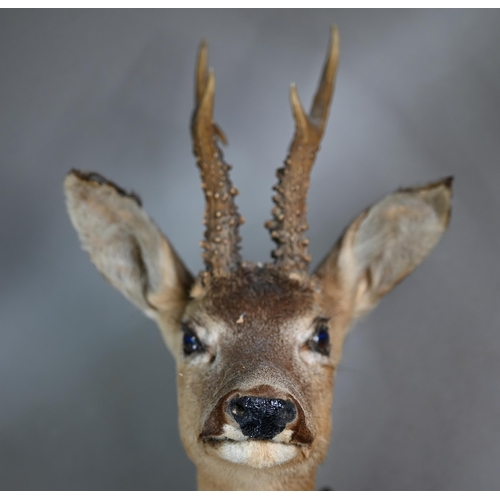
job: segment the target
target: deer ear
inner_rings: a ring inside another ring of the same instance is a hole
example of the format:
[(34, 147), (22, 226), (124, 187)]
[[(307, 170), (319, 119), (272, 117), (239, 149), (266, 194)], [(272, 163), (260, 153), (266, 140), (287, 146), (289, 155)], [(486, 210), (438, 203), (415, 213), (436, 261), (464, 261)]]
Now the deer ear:
[(319, 266), (315, 274), (319, 278), (328, 300), (339, 300), (349, 297), (354, 317), (362, 315), (376, 305), (380, 298), (388, 292), (412, 271), (436, 245), (448, 225), (451, 211), (451, 193), (452, 177), (422, 187), (403, 189), (388, 196), (358, 216), (346, 231), (332, 251)]
[(66, 177), (64, 186), (68, 211), (72, 222), (80, 238), (83, 248), (88, 252), (93, 263), (105, 278), (111, 284), (150, 317), (155, 318), (162, 312), (177, 317), (181, 315), (193, 280), (190, 274), (167, 240), (142, 208), (140, 198), (133, 193), (128, 193), (98, 174), (81, 172), (73, 170)]

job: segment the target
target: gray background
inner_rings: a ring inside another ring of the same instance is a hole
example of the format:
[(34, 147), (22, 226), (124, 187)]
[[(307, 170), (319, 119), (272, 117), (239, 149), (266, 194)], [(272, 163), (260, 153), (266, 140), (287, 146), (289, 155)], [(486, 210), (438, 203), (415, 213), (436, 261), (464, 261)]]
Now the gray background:
[(191, 148), (188, 124), (192, 108), (195, 53), (200, 39), (207, 36), (217, 79), (216, 118), (230, 139), (225, 158), (234, 165), (233, 182), (242, 191), (237, 201), (248, 222), (242, 227), (245, 259), (267, 261), (272, 246), (262, 223), (269, 217), (274, 171), (283, 161), (293, 130), (288, 100), (289, 83), (295, 81), (304, 102), (309, 105), (326, 51), (330, 23), (338, 23), (341, 36), (341, 61), (332, 113), (312, 179), (309, 200), (311, 251), (317, 264), (349, 221), (368, 205), (397, 188), (455, 175), (454, 209), (450, 229), (427, 260), (354, 329), (346, 344), (342, 366), (337, 376), (333, 410), (334, 434), (328, 458), (319, 471), (317, 486), (338, 489), (500, 489), (500, 289), (498, 216), (500, 207), (500, 11), (407, 10), (103, 11), (5, 11), (0, 12), (0, 318), (0, 488), (8, 489), (195, 489), (195, 470), (183, 452), (178, 435), (174, 365), (153, 324), (103, 281), (82, 251), (65, 212), (61, 181), (70, 167), (95, 170), (142, 195), (146, 209), (161, 226), (194, 273), (202, 269), (198, 243), (202, 235), (203, 198)]

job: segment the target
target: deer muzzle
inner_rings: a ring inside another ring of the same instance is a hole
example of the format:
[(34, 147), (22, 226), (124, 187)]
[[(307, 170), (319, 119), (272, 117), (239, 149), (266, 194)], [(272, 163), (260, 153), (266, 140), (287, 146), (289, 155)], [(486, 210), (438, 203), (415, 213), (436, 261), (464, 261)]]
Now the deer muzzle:
[(300, 453), (307, 454), (315, 437), (306, 423), (304, 409), (291, 394), (283, 394), (268, 386), (260, 386), (244, 392), (232, 391), (221, 397), (205, 422), (200, 437), (210, 451), (231, 462), (243, 464), (258, 468), (274, 466), (290, 461)]

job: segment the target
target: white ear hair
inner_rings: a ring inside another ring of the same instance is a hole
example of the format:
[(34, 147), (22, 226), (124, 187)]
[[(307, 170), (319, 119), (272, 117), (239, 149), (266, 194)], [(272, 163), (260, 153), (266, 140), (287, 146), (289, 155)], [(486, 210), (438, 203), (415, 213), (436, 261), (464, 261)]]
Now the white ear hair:
[(175, 309), (186, 295), (193, 280), (189, 272), (178, 257), (168, 241), (142, 208), (140, 199), (137, 195), (127, 192), (98, 174), (92, 173), (88, 174), (73, 170), (67, 175), (64, 185), (68, 211), (72, 222), (79, 235), (83, 247), (89, 254), (92, 261), (104, 277), (133, 303), (149, 316), (154, 318), (159, 310), (177, 314)]
[(353, 296), (354, 315), (360, 315), (375, 306), (379, 299), (388, 292), (413, 270), (435, 246), (446, 229), (449, 221), (451, 208), (451, 191), (452, 177), (423, 187), (404, 189), (390, 195), (364, 212), (348, 227), (340, 241), (319, 267), (316, 274), (323, 283), (323, 288), (328, 292), (329, 288), (336, 287), (342, 289), (337, 293)]

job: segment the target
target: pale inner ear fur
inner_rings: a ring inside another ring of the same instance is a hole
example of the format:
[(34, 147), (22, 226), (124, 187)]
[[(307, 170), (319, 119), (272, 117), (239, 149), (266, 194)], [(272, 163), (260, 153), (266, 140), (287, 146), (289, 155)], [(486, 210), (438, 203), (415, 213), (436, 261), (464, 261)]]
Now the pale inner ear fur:
[(64, 186), (68, 211), (72, 222), (80, 238), (83, 248), (88, 252), (93, 263), (105, 278), (109, 282), (146, 314), (155, 319), (161, 314), (165, 313), (177, 317), (182, 314), (183, 305), (187, 299), (193, 279), (188, 271), (168, 241), (142, 208), (140, 200), (135, 194), (127, 192), (98, 174), (81, 172), (73, 170), (66, 177)]
[(352, 316), (360, 316), (375, 306), (379, 299), (388, 292), (412, 271), (436, 245), (448, 225), (451, 207), (451, 177), (423, 187), (404, 189), (390, 195), (362, 213), (347, 229), (335, 248), (320, 265), (316, 273), (321, 282), (325, 294), (333, 299), (339, 296), (351, 297)]

